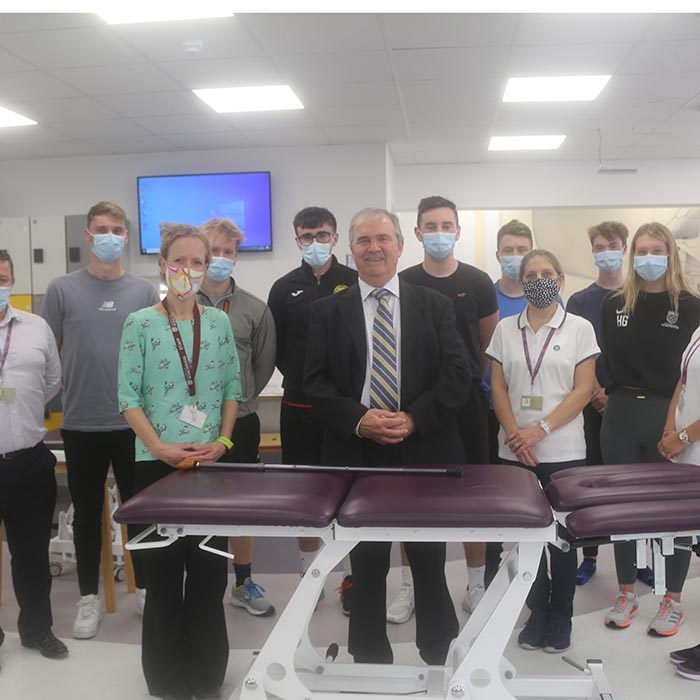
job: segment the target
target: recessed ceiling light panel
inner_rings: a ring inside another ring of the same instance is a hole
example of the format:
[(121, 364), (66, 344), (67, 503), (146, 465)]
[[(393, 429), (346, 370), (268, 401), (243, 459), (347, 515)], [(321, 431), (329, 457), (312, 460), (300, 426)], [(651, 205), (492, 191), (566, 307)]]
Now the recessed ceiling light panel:
[(491, 138), (488, 149), (490, 151), (525, 150), (555, 150), (559, 148), (566, 138), (566, 135), (531, 135), (527, 136), (495, 136)]
[(33, 120), (8, 109), (0, 106), (0, 127), (8, 127), (32, 125), (37, 125), (37, 122)]
[(590, 101), (595, 100), (610, 79), (612, 75), (589, 75), (585, 76), (566, 76), (515, 78), (509, 78), (503, 98), (503, 102), (547, 102)]
[(194, 89), (193, 93), (216, 111), (221, 113), (268, 111), (291, 110), (304, 109), (304, 106), (299, 99), (288, 85), (241, 87), (204, 89)]

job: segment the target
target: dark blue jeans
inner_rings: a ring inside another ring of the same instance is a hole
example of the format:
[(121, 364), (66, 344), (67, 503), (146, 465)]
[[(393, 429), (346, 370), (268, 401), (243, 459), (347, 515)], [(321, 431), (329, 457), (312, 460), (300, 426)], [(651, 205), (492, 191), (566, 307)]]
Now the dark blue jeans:
[[(576, 588), (577, 555), (574, 549), (564, 552), (554, 545), (550, 544), (547, 548), (549, 551), (551, 576), (548, 570), (546, 555), (543, 551), (535, 581), (528, 595), (526, 602), (531, 611), (542, 610), (557, 613), (571, 620), (573, 613), (573, 600)], [(583, 465), (587, 462), (583, 459), (564, 462), (548, 463), (540, 463), (535, 469), (516, 462), (501, 459), (502, 463), (521, 467), (534, 473), (544, 488), (549, 482), (551, 475), (560, 470)]]

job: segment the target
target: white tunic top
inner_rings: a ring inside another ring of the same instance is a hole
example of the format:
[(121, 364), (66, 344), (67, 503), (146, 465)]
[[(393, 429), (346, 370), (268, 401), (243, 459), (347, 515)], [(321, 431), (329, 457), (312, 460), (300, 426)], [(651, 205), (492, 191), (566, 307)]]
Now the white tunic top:
[[(700, 418), (700, 327), (694, 332), (686, 349), (683, 353), (681, 361), (681, 372), (691, 348), (696, 350), (691, 355), (687, 370), (687, 378), (685, 391), (679, 399), (675, 415), (675, 423), (677, 430), (682, 430)], [(674, 461), (696, 464), (700, 464), (700, 441), (696, 441), (682, 451)]]
[[(518, 315), (505, 318), (498, 323), (486, 352), (486, 356), (502, 365), (514, 418), (519, 427), (525, 428), (533, 426), (550, 414), (573, 390), (576, 367), (585, 360), (600, 354), (593, 327), (589, 321), (566, 312), (558, 305), (554, 316), (535, 333), (527, 320), (527, 309)], [(536, 455), (541, 463), (563, 462), (585, 458), (586, 452), (582, 413), (575, 418), (552, 432), (533, 447)], [(533, 383), (527, 363), (522, 335), (524, 327), (533, 372), (551, 331), (555, 329), (544, 354), (539, 370)], [(499, 458), (518, 461), (515, 455), (505, 443), (506, 436), (502, 427), (499, 432)], [(522, 397), (542, 397), (542, 409), (523, 408)]]

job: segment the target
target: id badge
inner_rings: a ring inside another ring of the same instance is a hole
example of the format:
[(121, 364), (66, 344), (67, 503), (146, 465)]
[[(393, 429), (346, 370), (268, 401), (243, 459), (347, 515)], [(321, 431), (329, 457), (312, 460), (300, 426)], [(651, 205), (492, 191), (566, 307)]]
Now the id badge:
[(524, 410), (528, 410), (543, 411), (543, 396), (521, 396), (520, 404), (520, 408)]
[(190, 405), (186, 405), (183, 409), (179, 417), (179, 420), (198, 429), (203, 429), (205, 423), (207, 418), (207, 414), (199, 410), (196, 406)]
[(13, 403), (15, 396), (15, 392), (14, 388), (3, 386), (0, 389), (0, 402), (7, 403)]

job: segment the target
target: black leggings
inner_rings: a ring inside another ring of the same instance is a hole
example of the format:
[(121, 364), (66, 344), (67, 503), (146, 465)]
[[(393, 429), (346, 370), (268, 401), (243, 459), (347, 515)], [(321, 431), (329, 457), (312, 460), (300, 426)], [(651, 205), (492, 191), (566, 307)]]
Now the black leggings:
[[(638, 391), (620, 389), (611, 394), (604, 414), (601, 432), (601, 446), (605, 464), (634, 464), (666, 461), (658, 452), (657, 443), (661, 439), (670, 399), (666, 397)], [(636, 542), (620, 542), (614, 545), (616, 570), (619, 585), (634, 585), (636, 578)], [(691, 556), (690, 551), (677, 550), (673, 555), (665, 557), (667, 590), (676, 593), (681, 592), (687, 575)], [(678, 538), (680, 543), (690, 543), (690, 538)]]

